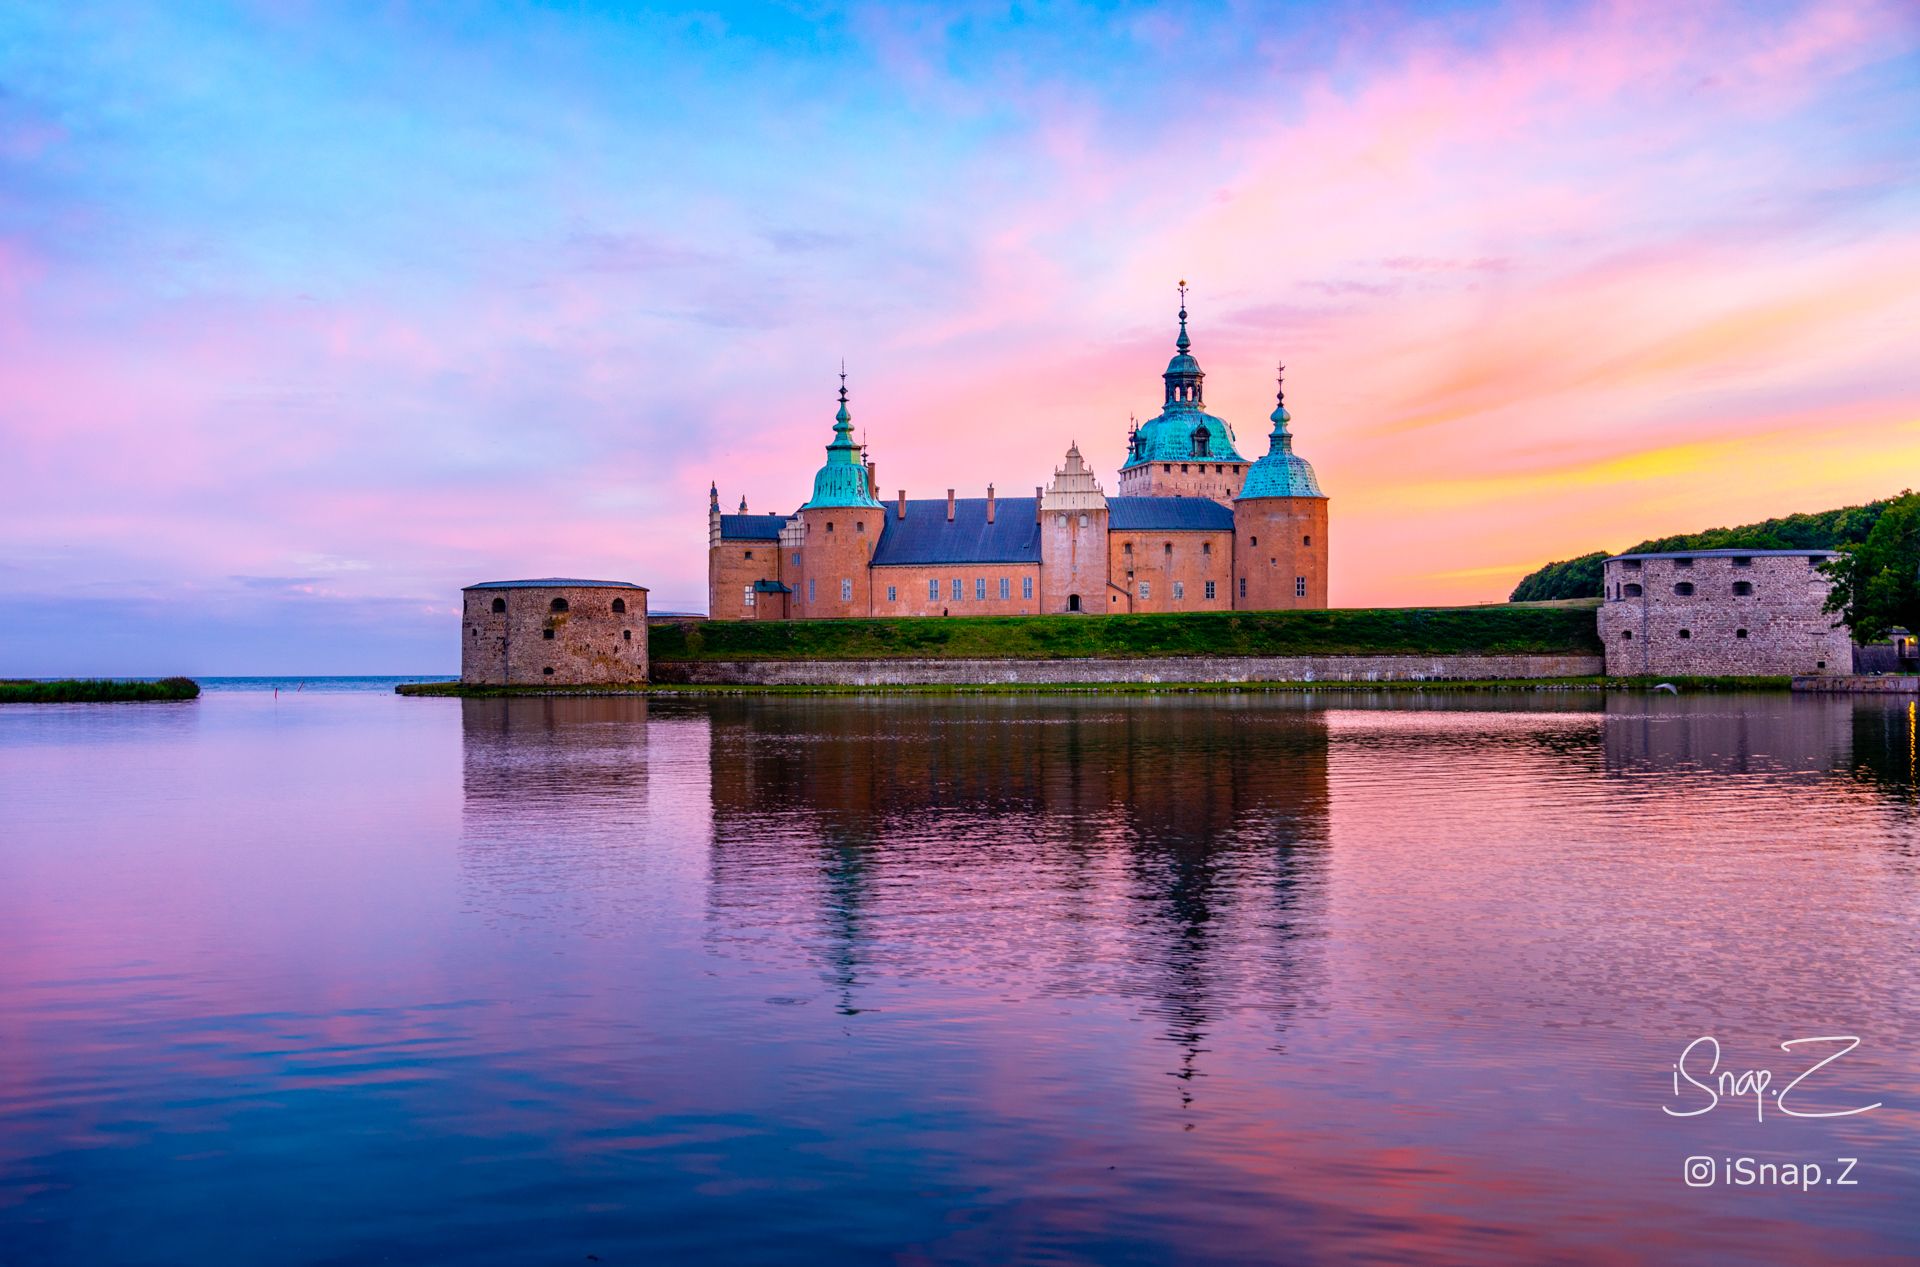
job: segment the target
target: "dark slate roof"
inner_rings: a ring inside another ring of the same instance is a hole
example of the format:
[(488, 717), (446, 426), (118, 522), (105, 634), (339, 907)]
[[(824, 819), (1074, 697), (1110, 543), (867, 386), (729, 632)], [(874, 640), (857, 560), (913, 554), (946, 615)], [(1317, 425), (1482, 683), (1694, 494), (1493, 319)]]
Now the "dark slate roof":
[(468, 590), (489, 589), (545, 588), (610, 588), (643, 590), (647, 588), (630, 582), (569, 578), (539, 578), (478, 583), (463, 588)]
[(1035, 499), (1030, 497), (997, 498), (995, 523), (986, 522), (986, 498), (955, 499), (955, 520), (948, 522), (946, 498), (906, 501), (906, 518), (897, 518), (897, 502), (885, 503), (884, 529), (872, 559), (873, 566), (992, 563), (1040, 563), (1039, 527), (1035, 518)]
[(1134, 496), (1109, 498), (1109, 527), (1111, 531), (1232, 531), (1234, 526), (1233, 512), (1229, 507), (1207, 498), (1192, 497)]
[(787, 517), (776, 514), (721, 514), (721, 539), (777, 540)]
[(1819, 548), (1785, 549), (1760, 549), (1715, 548), (1707, 549), (1664, 552), (1631, 553), (1612, 556), (1606, 561), (1627, 560), (1740, 557), (1804, 557), (1816, 559), (1835, 557), (1838, 552)]

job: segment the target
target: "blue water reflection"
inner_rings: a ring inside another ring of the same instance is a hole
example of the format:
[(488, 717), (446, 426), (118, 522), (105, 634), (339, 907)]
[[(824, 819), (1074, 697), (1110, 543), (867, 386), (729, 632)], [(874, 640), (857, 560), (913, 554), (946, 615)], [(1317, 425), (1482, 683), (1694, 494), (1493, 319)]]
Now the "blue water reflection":
[[(1542, 695), (403, 700), (380, 692), (249, 689), (176, 705), (0, 709), (0, 929), (0, 1262), (1068, 1261), (1669, 1260), (1873, 1261), (1920, 1251), (1916, 1220), (1916, 811), (1912, 722), (1903, 704), (1861, 698)], [(1689, 1038), (1711, 1032), (1745, 1065), (1785, 1066), (1780, 1039), (1845, 1031), (1864, 1037), (1827, 1094), (1884, 1108), (1848, 1119), (1667, 1118), (1672, 1064)], [(1788, 1194), (1685, 1187), (1685, 1156), (1860, 1157), (1859, 1186)]]

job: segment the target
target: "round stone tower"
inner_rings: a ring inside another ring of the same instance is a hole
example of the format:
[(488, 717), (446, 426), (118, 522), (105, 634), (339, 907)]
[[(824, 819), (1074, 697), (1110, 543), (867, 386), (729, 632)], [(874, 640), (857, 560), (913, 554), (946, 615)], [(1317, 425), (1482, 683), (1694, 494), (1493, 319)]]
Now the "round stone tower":
[(1325, 609), (1328, 605), (1328, 499), (1320, 488), (1311, 465), (1293, 451), (1282, 378), (1278, 385), (1269, 452), (1250, 467), (1234, 505), (1235, 535), (1233, 607), (1245, 610), (1308, 608)]
[(833, 440), (827, 447), (827, 461), (816, 474), (812, 496), (799, 512), (802, 539), (800, 570), (791, 605), (796, 618), (842, 618), (871, 615), (871, 559), (884, 523), (884, 510), (871, 491), (868, 472), (853, 437), (843, 369)]
[(647, 589), (627, 582), (555, 578), (480, 583), (463, 589), (462, 682), (470, 684), (534, 686), (640, 683), (648, 679)]

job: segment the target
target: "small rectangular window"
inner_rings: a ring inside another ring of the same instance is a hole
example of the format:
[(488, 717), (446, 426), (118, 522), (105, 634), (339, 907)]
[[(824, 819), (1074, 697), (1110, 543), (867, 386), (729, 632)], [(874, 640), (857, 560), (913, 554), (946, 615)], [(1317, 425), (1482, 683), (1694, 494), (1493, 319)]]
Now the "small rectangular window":
[(555, 640), (555, 630), (551, 628), (547, 628), (543, 630), (543, 639), (548, 640)]
[(1306, 535), (1303, 535), (1303, 547), (1312, 547), (1312, 538), (1310, 534)]
[(1142, 581), (1139, 584), (1139, 598), (1146, 599), (1150, 597), (1150, 582)]
[(987, 583), (985, 578), (976, 578), (975, 583), (975, 595), (976, 601), (984, 601), (987, 596)]
[(743, 606), (750, 608), (755, 606), (756, 599), (754, 589), (752, 585), (747, 585), (743, 587)]
[(816, 583), (814, 578), (809, 578), (807, 583), (808, 597), (808, 601), (810, 604), (816, 601)]
[(752, 560), (754, 557), (753, 550), (749, 549), (744, 551), (743, 557), (747, 560)]
[(1211, 580), (1205, 582), (1204, 597), (1208, 600), (1214, 600), (1216, 597), (1216, 583)]
[(962, 601), (964, 592), (963, 587), (963, 579), (955, 577), (951, 581), (950, 593), (952, 601), (957, 602)]
[(928, 584), (929, 588), (929, 602), (938, 602), (940, 597), (940, 581), (936, 578), (929, 580)]
[(1211, 542), (1203, 542), (1203, 546), (1202, 550), (1203, 556), (1211, 555)]
[(1023, 599), (1031, 600), (1033, 597), (1033, 578), (1029, 576), (1022, 578), (1022, 595)]
[(1244, 600), (1247, 596), (1247, 580), (1244, 576), (1239, 578), (1238, 587), (1238, 594), (1239, 598)]
[(897, 602), (897, 587), (889, 585), (887, 589), (887, 599), (889, 603)]
[(843, 602), (850, 602), (853, 597), (853, 584), (851, 579), (843, 579), (841, 589), (841, 598)]
[(1305, 597), (1307, 594), (1307, 578), (1303, 576), (1296, 576), (1296, 597)]
[(1175, 580), (1172, 584), (1172, 597), (1176, 600), (1181, 600), (1184, 596), (1184, 582)]
[(999, 580), (999, 597), (1004, 600), (1009, 599), (1011, 595), (1010, 584), (1010, 578), (1002, 577)]

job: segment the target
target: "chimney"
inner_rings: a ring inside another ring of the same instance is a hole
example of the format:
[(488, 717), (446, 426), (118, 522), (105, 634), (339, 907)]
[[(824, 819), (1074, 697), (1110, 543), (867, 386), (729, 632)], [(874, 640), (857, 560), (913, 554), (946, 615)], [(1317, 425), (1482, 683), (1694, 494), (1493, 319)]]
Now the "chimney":
[(907, 494), (905, 488), (898, 490), (897, 513), (897, 518), (904, 521), (906, 510)]
[(952, 523), (955, 518), (955, 490), (950, 487), (947, 491), (947, 520)]
[(996, 508), (994, 486), (990, 483), (987, 488), (987, 497), (986, 518), (988, 523), (992, 524), (995, 520), (995, 514)]
[(1036, 486), (1035, 494), (1036, 520), (1036, 524), (1042, 523), (1042, 513), (1041, 504), (1044, 494), (1044, 490), (1042, 486)]
[(868, 461), (866, 465), (867, 487), (868, 495), (877, 498), (876, 465), (873, 461)]

